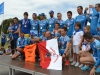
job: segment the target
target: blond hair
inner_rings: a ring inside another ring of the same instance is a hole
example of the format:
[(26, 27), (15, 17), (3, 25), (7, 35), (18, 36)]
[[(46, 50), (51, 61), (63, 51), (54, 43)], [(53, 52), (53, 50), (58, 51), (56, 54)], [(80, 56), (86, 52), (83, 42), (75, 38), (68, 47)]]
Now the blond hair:
[(90, 33), (90, 26), (88, 25), (83, 28), (86, 28)]

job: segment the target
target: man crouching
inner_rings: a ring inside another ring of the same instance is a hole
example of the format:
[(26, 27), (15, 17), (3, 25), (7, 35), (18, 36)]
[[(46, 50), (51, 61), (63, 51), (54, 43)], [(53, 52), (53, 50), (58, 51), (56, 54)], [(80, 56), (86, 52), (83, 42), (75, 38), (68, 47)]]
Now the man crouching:
[(15, 52), (13, 56), (12, 54), (12, 59), (14, 60), (16, 58), (22, 53), (23, 53), (24, 48), (27, 44), (27, 39), (28, 38), (24, 37), (24, 33), (22, 32), (21, 31), (20, 36), (17, 41), (17, 47)]

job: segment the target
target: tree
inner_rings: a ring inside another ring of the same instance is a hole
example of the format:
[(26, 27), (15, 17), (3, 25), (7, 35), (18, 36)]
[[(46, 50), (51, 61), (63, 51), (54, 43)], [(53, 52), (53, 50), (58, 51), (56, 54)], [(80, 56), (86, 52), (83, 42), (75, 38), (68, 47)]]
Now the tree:
[(11, 18), (9, 19), (7, 19), (3, 20), (3, 21), (0, 26), (0, 31), (2, 31), (6, 34), (7, 34), (7, 30), (10, 23), (11, 22), (13, 22), (13, 19)]

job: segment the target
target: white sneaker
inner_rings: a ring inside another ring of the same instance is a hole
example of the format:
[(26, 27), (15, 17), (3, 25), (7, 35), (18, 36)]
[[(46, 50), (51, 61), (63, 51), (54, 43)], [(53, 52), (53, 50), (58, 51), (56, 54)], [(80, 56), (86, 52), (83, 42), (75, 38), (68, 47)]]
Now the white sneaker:
[(69, 58), (71, 59), (68, 61), (72, 62), (73, 60), (73, 58)]
[(78, 61), (75, 65), (75, 67), (78, 67), (79, 66), (79, 62)]
[(81, 67), (79, 68), (83, 67), (83, 64), (82, 64), (78, 66)]
[(76, 63), (76, 61), (74, 61), (70, 64), (73, 65), (77, 64)]

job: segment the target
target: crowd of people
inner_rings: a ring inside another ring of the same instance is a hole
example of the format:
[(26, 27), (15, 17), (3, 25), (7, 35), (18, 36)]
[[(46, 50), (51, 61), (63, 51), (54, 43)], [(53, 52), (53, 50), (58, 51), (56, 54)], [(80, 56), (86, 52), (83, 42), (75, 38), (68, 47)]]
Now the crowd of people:
[[(66, 62), (65, 65), (69, 65), (69, 54), (71, 54), (71, 56), (70, 57), (73, 58), (73, 63), (72, 61), (71, 65), (82, 68), (80, 69), (83, 70), (91, 70), (90, 73), (90, 75), (94, 75), (95, 72), (100, 72), (100, 67), (99, 69), (100, 63), (100, 3), (99, 3), (94, 6), (93, 5), (89, 5), (89, 8), (85, 8), (84, 13), (83, 12), (83, 8), (82, 6), (78, 6), (77, 8), (78, 16), (77, 16), (74, 18), (72, 18), (72, 12), (70, 11), (67, 12), (67, 17), (68, 19), (66, 21), (62, 20), (62, 15), (61, 13), (57, 13), (57, 18), (54, 17), (54, 11), (51, 10), (49, 13), (50, 14), (50, 18), (49, 19), (45, 19), (45, 14), (43, 13), (39, 14), (41, 20), (38, 20), (37, 18), (37, 14), (35, 13), (32, 14), (32, 20), (30, 19), (28, 19), (28, 14), (26, 11), (23, 15), (24, 17), (25, 18), (19, 21), (17, 17), (15, 17), (12, 23), (11, 21), (7, 31), (9, 33), (9, 37), (11, 41), (10, 43), (11, 45), (11, 49), (9, 45), (7, 52), (6, 50), (6, 54), (11, 54), (12, 52), (12, 59), (14, 59), (18, 57), (19, 55), (23, 54), (23, 50), (25, 46), (43, 41), (49, 40), (53, 38), (56, 38), (58, 41), (59, 53), (62, 57), (63, 59), (62, 61), (64, 62), (66, 58)], [(4, 33), (2, 31), (2, 46), (4, 46), (6, 37)], [(86, 25), (89, 21), (90, 25)], [(87, 12), (88, 11), (90, 12)]]

